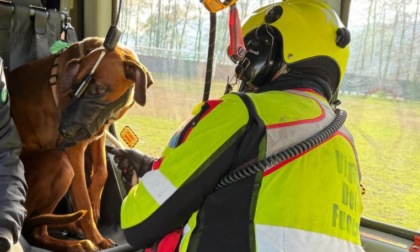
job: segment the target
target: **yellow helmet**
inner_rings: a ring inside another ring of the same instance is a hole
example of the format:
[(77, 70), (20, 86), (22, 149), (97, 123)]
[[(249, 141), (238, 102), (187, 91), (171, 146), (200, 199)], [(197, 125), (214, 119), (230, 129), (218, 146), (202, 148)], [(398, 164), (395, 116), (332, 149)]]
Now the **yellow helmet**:
[(242, 31), (247, 50), (246, 57), (237, 64), (236, 74), (240, 80), (259, 86), (264, 85), (269, 82), (280, 67), (285, 63), (291, 71), (315, 74), (328, 82), (332, 95), (336, 95), (345, 71), (349, 54), (350, 33), (344, 26), (333, 9), (320, 1), (312, 0), (289, 0), (287, 1), (273, 4), (257, 9), (243, 22)]

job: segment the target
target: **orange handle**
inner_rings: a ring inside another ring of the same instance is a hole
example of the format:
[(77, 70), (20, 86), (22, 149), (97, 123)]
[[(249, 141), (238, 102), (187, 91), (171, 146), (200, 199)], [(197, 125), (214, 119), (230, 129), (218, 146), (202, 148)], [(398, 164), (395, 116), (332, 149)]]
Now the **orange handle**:
[(238, 0), (199, 0), (203, 3), (207, 10), (211, 12), (211, 13), (215, 13), (230, 6), (234, 5), (237, 1)]

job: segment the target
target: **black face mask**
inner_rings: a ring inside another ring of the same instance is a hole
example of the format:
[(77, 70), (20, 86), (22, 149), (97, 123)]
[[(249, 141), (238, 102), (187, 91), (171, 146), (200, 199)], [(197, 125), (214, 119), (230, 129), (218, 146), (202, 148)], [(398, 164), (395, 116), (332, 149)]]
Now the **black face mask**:
[(128, 101), (131, 90), (131, 87), (119, 98), (113, 102), (104, 102), (94, 98), (89, 97), (73, 98), (70, 103), (63, 112), (60, 121), (59, 133), (65, 138), (62, 144), (61, 142), (62, 147), (67, 147), (75, 144), (76, 142), (85, 140), (89, 138), (102, 126), (111, 119), (115, 119), (115, 113), (123, 107)]

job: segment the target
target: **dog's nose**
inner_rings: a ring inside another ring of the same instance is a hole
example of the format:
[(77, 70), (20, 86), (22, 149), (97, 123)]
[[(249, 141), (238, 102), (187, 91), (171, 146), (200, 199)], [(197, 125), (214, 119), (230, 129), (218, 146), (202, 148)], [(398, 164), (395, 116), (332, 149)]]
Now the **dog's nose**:
[(88, 130), (83, 124), (79, 124), (72, 121), (62, 121), (60, 125), (58, 130), (61, 136), (65, 138), (66, 140), (77, 141), (75, 142), (80, 141), (88, 139), (91, 135)]
[(60, 134), (65, 138), (69, 138), (68, 139), (73, 137), (75, 133), (74, 127), (70, 127), (69, 125), (61, 125), (59, 129)]

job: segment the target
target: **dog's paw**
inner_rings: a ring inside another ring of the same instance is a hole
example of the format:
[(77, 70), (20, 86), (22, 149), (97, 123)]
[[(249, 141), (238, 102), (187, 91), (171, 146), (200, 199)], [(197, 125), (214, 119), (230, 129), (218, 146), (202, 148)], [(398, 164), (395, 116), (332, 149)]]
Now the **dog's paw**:
[(100, 250), (89, 240), (80, 240), (72, 246), (68, 248), (67, 252), (95, 252)]
[(102, 249), (106, 249), (118, 246), (117, 244), (110, 239), (104, 238), (106, 239), (104, 239), (97, 245)]

